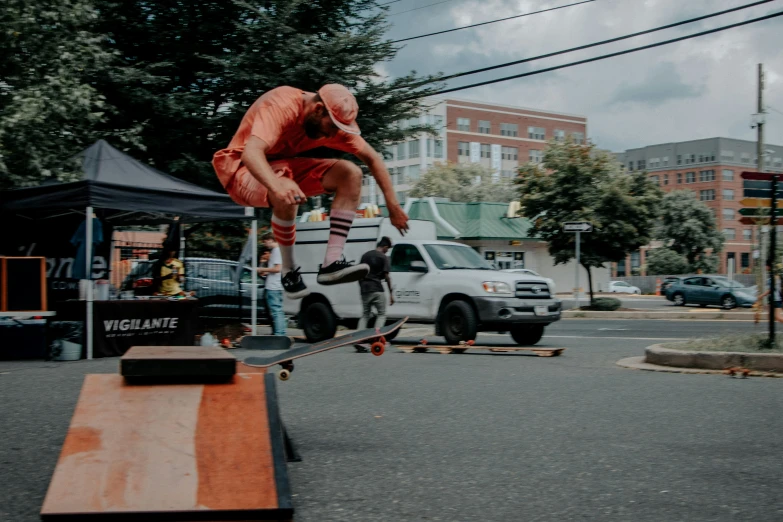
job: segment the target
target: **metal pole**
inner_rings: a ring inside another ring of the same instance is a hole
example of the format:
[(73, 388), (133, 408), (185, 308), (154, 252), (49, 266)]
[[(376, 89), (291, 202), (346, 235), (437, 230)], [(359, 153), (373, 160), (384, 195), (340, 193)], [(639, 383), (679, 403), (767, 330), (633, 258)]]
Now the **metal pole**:
[(250, 240), (251, 242), (252, 261), (251, 265), (252, 269), (251, 276), (251, 321), (252, 335), (257, 335), (257, 303), (258, 295), (257, 281), (258, 275), (257, 271), (258, 263), (257, 240), (257, 235), (258, 223), (257, 219), (252, 219)]
[(93, 299), (94, 301), (92, 278), (92, 265), (93, 259), (92, 250), (93, 234), (92, 223), (93, 207), (89, 205), (86, 209), (86, 214), (85, 249), (86, 289), (87, 295), (85, 328), (86, 326), (86, 359), (93, 359)]
[(770, 278), (769, 309), (769, 338), (770, 348), (776, 346), (775, 341), (775, 296), (776, 252), (777, 221), (776, 214), (777, 199), (776, 195), (777, 189), (777, 176), (773, 174), (771, 185), (772, 192), (771, 197), (771, 208), (770, 212), (771, 220), (769, 258), (770, 270), (769, 269)]
[(581, 232), (576, 230), (575, 260), (576, 258), (575, 269), (575, 286), (574, 290), (576, 303), (574, 308), (579, 309), (579, 289), (580, 291), (579, 282), (579, 276), (580, 254), (580, 246)]

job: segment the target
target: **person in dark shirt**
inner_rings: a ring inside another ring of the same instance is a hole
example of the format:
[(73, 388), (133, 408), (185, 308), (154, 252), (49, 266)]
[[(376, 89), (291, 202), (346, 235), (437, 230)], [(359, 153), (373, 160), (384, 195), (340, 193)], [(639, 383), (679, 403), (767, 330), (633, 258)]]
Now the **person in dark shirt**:
[(361, 259), (361, 263), (366, 263), (370, 268), (369, 272), (365, 278), (359, 281), (363, 308), (363, 314), (356, 329), (361, 330), (366, 328), (370, 318), (373, 306), (377, 313), (374, 326), (377, 330), (385, 325), (386, 317), (386, 299), (382, 282), (386, 281), (390, 295), (390, 306), (394, 304), (394, 300), (390, 275), (390, 262), (387, 253), (392, 245), (391, 240), (385, 236), (377, 244), (376, 249), (366, 252)]

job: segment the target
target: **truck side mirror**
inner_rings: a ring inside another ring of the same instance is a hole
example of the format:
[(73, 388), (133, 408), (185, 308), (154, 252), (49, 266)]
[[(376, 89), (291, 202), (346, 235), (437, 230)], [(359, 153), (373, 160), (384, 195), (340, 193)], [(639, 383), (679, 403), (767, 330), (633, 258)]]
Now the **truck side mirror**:
[(416, 260), (417, 261), (412, 261), (410, 265), (410, 270), (413, 272), (419, 272), (424, 273), (428, 272), (428, 268), (425, 262), (424, 261)]

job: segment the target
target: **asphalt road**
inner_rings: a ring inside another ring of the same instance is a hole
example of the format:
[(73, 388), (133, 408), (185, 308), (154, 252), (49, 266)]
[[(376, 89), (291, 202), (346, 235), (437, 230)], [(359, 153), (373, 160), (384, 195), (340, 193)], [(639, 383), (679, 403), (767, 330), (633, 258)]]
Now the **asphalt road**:
[[(582, 520), (619, 521), (778, 521), (783, 519), (783, 474), (779, 464), (783, 379), (734, 379), (721, 375), (689, 375), (635, 371), (615, 366), (617, 359), (642, 354), (644, 347), (659, 340), (752, 329), (754, 325), (723, 322), (569, 320), (550, 327), (540, 346), (568, 348), (561, 357), (551, 358), (478, 352), (459, 355), (404, 354), (392, 348), (381, 358), (342, 349), (300, 360), (290, 381), (278, 384), (283, 418), (304, 460), (289, 466), (297, 522), (346, 521), (559, 521)], [(116, 358), (68, 363), (0, 361), (0, 521), (36, 521), (85, 373), (114, 373), (118, 367)], [(480, 343), (511, 344), (510, 336), (481, 335)], [(416, 342), (417, 335), (399, 338), (398, 342)]]

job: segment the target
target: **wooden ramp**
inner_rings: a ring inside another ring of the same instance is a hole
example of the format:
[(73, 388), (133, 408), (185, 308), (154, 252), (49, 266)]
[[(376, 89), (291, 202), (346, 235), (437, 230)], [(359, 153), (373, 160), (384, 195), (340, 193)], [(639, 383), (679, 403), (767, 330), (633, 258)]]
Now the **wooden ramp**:
[(235, 375), (224, 383), (192, 384), (130, 384), (120, 375), (87, 375), (41, 511), (42, 521), (129, 521), (143, 520), (156, 521), (291, 520), (293, 515), (287, 471), (282, 427), (279, 416), (274, 376), (259, 372)]

